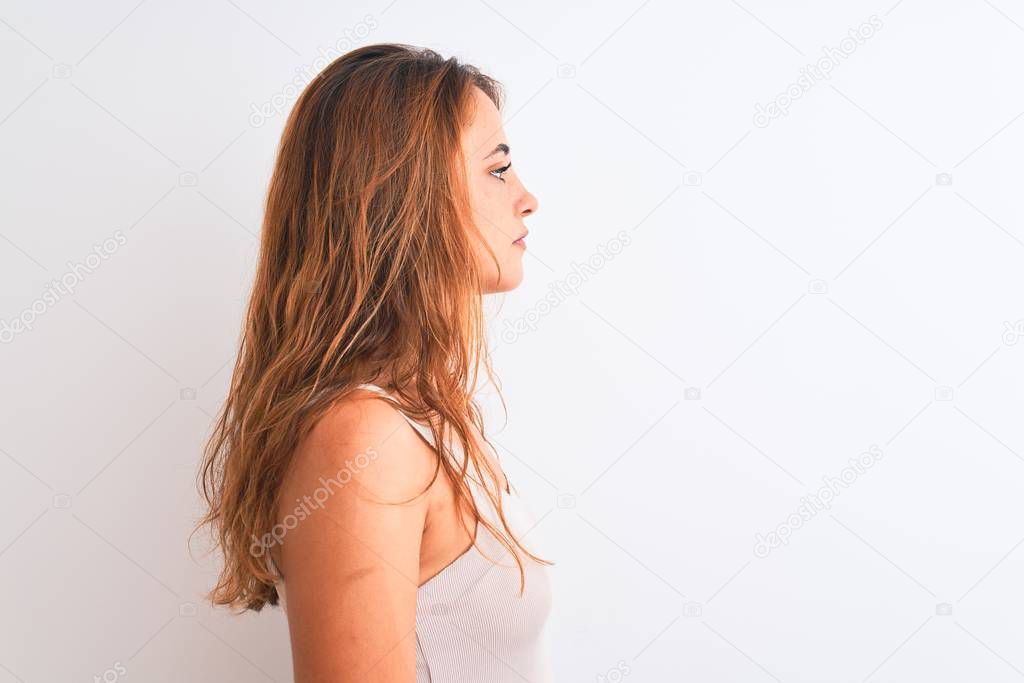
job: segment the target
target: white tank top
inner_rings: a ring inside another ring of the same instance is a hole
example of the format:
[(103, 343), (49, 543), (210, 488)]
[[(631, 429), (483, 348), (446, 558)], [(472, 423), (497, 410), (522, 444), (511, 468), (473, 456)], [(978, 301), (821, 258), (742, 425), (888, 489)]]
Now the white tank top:
[[(418, 588), (416, 611), (416, 683), (552, 683), (553, 677), (544, 629), (552, 601), (550, 578), (546, 567), (523, 555), (526, 588), (520, 597), (520, 574), (515, 560), (493, 534), (478, 522), (475, 540), (486, 556), (474, 545)], [(521, 498), (502, 491), (503, 511), (510, 527), (524, 544), (523, 534), (537, 521)], [(498, 528), (502, 526), (489, 499), (477, 482), (467, 479), (468, 484), (481, 513)], [(431, 445), (435, 445), (431, 429), (399, 411), (416, 431)], [(280, 606), (287, 614), (285, 582), (279, 578), (277, 585)], [(391, 399), (387, 391), (375, 385), (365, 384), (359, 386)]]

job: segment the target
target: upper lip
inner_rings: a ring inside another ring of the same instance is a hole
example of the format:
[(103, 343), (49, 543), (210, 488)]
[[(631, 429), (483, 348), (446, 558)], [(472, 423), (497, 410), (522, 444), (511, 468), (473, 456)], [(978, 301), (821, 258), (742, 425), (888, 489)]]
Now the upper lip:
[(525, 238), (529, 233), (529, 232), (530, 231), (526, 230), (514, 241), (518, 241)]

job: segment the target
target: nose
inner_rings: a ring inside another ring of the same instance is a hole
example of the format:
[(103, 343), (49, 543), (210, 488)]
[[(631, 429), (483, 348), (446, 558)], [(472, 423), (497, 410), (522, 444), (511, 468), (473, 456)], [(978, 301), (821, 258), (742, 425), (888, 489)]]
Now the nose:
[(523, 185), (522, 194), (517, 206), (519, 217), (525, 217), (536, 212), (539, 207), (539, 202), (536, 196), (529, 192)]

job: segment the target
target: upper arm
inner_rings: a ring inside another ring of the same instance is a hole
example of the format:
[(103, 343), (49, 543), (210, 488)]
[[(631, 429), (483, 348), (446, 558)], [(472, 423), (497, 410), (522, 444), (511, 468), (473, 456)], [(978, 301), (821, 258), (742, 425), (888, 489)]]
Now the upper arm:
[(283, 487), (279, 520), (292, 513), (297, 519), (284, 535), (280, 549), (281, 567), (286, 583), (288, 616), (296, 683), (357, 681), (412, 682), (415, 676), (415, 619), (420, 547), (429, 498), (421, 494), (432, 480), (436, 461), (431, 450), (396, 411), (382, 400), (358, 399), (333, 408), (300, 444)]

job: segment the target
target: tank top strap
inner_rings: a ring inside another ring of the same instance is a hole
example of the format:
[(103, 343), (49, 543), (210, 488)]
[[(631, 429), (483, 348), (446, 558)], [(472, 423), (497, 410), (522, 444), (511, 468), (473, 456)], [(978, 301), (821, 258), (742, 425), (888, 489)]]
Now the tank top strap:
[(368, 390), (379, 395), (393, 404), (401, 416), (419, 433), (433, 446), (436, 448), (436, 442), (430, 429), (425, 425), (412, 418), (403, 411), (397, 401), (389, 391), (375, 384), (360, 384), (355, 388)]

